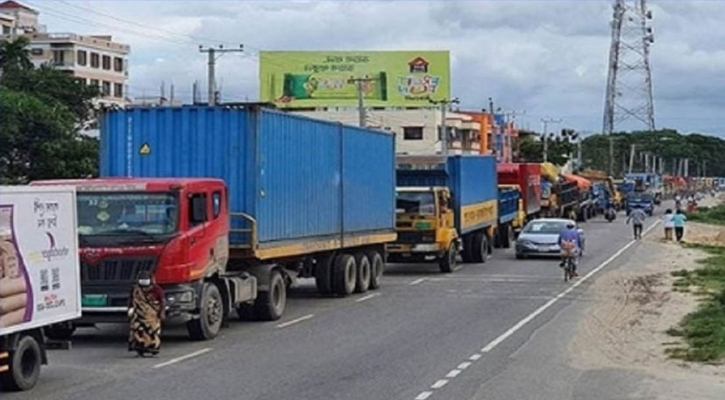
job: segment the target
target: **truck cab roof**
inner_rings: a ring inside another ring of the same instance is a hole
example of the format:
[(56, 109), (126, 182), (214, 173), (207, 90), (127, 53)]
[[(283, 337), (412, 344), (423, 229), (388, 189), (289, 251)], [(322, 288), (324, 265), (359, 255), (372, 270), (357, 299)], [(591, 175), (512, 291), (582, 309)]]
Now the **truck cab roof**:
[(47, 180), (31, 182), (30, 186), (75, 186), (78, 191), (145, 191), (149, 192), (160, 191), (169, 191), (180, 187), (192, 185), (224, 185), (223, 180), (212, 178), (100, 178), (98, 179), (79, 179), (57, 180)]

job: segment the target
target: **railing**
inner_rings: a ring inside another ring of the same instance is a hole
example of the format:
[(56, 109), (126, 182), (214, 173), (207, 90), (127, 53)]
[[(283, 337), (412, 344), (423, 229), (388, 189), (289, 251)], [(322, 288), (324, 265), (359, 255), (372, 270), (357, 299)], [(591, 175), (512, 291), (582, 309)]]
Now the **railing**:
[[(257, 242), (257, 222), (253, 217), (247, 214), (239, 212), (240, 213), (230, 213), (230, 243), (237, 243), (237, 241), (233, 239), (238, 235), (242, 237), (241, 244), (233, 244), (232, 246), (236, 248), (243, 249), (254, 250)], [(242, 218), (241, 224), (243, 227), (239, 228), (235, 228), (235, 218)]]

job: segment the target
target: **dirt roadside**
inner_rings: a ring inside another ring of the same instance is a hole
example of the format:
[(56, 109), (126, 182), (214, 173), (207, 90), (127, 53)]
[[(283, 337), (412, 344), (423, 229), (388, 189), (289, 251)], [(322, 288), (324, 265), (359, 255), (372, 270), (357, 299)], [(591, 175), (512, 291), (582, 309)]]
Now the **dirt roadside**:
[[(646, 373), (651, 379), (643, 384), (636, 398), (671, 400), (725, 400), (725, 365), (700, 365), (669, 359), (664, 351), (667, 347), (680, 344), (678, 339), (666, 334), (667, 330), (677, 325), (684, 316), (698, 307), (697, 297), (691, 293), (673, 291), (673, 278), (670, 273), (682, 269), (694, 269), (698, 267), (697, 260), (708, 257), (703, 251), (685, 248), (673, 243), (664, 243), (661, 224), (651, 232), (632, 252), (625, 265), (602, 275), (592, 285), (592, 299), (569, 347), (572, 366), (584, 370), (612, 368)], [(691, 223), (686, 228), (685, 241), (725, 245), (725, 227)], [(707, 202), (713, 204), (714, 198)]]

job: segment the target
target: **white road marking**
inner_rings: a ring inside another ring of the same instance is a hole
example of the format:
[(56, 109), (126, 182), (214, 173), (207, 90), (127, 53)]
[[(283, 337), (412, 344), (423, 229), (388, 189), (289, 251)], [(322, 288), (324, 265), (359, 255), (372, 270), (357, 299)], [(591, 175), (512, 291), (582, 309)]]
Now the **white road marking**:
[(463, 362), (457, 366), (457, 369), (462, 370), (464, 370), (469, 367), (469, 366), (473, 364), (470, 362)]
[(458, 376), (458, 375), (462, 373), (462, 371), (458, 369), (453, 369), (455, 370), (451, 370), (446, 376), (446, 378), (454, 378)]
[(417, 285), (427, 280), (427, 278), (420, 278), (410, 282), (410, 283), (408, 284), (412, 286)]
[[(521, 320), (508, 330), (480, 349), (481, 353), (487, 353), (491, 351), (530, 322), (539, 315), (570, 293), (604, 268), (635, 244), (639, 240), (632, 240), (599, 265), (559, 294), (552, 298), (543, 305)], [(460, 363), (457, 369), (449, 372), (446, 377), (451, 378), (457, 376), (464, 369), (471, 365), (471, 362)], [(431, 387), (433, 389), (440, 389), (450, 381), (446, 379), (442, 379), (435, 382)], [(421, 393), (415, 400), (424, 400), (431, 396), (433, 392), (427, 391)], [(643, 238), (645, 236), (661, 222), (658, 220), (645, 230), (642, 234)], [(469, 357), (469, 361), (476, 361), (483, 356), (479, 353), (475, 353)]]
[(280, 328), (284, 328), (303, 321), (310, 319), (314, 317), (314, 314), (309, 314), (280, 324), (279, 324), (275, 327)]
[(362, 297), (355, 300), (355, 302), (362, 302), (373, 298), (382, 295), (379, 293), (373, 293)]
[(191, 358), (199, 356), (212, 350), (212, 348), (206, 348), (175, 358), (165, 362), (154, 365), (154, 369), (162, 368)]
[(433, 389), (439, 389), (445, 386), (449, 381), (450, 380), (445, 379), (441, 379), (437, 381), (430, 387)]
[(425, 392), (421, 392), (415, 399), (416, 400), (424, 400), (431, 396), (434, 393), (430, 391), (423, 391)]

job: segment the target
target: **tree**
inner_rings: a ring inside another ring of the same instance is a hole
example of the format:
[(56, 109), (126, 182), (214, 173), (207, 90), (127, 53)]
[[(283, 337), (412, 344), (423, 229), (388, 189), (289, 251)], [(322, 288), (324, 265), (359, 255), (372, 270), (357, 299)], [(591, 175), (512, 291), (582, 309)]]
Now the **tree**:
[(33, 65), (28, 56), (27, 44), (29, 44), (29, 40), (24, 37), (19, 37), (13, 41), (3, 40), (0, 44), (0, 69), (4, 72), (12, 70), (28, 70), (33, 68)]
[(48, 67), (34, 68), (22, 60), (28, 56), (18, 46), (24, 42), (19, 39), (12, 42), (2, 42), (0, 57), (3, 61), (2, 76), (0, 83), (0, 166), (0, 180), (4, 184), (21, 184), (40, 179), (73, 178), (83, 178), (97, 173), (98, 141), (77, 132), (94, 114), (92, 99), (98, 95), (98, 90), (80, 83), (71, 76)]

